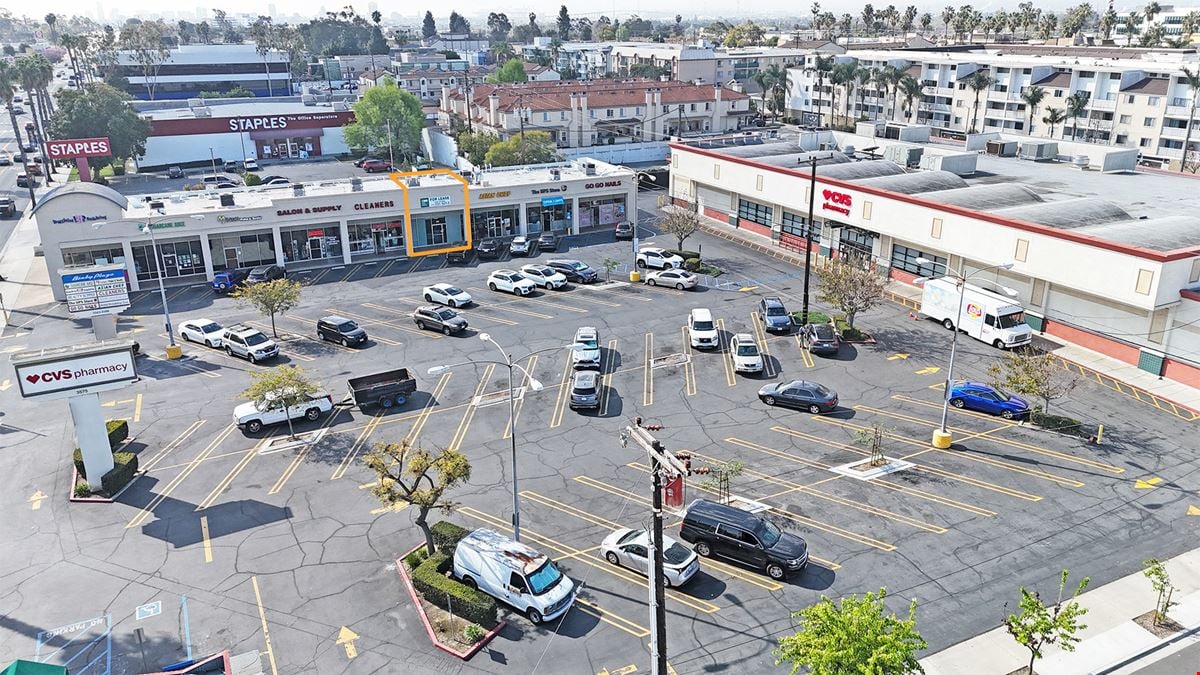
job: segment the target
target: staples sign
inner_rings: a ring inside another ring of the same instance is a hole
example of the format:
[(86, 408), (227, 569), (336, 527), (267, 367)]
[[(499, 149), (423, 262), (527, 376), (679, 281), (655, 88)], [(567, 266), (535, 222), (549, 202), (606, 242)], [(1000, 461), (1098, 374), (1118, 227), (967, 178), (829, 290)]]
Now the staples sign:
[(821, 209), (836, 212), (849, 216), (852, 203), (852, 198), (850, 194), (824, 189), (822, 195), (825, 201)]
[(48, 158), (56, 160), (63, 159), (111, 156), (112, 152), (109, 137), (99, 138), (76, 139), (48, 141), (46, 145)]
[(88, 393), (89, 389), (135, 380), (137, 376), (132, 351), (127, 349), (107, 353), (82, 356), (66, 356), (60, 359), (44, 360), (27, 364), (14, 364), (23, 398), (36, 397), (68, 391), (79, 394)]

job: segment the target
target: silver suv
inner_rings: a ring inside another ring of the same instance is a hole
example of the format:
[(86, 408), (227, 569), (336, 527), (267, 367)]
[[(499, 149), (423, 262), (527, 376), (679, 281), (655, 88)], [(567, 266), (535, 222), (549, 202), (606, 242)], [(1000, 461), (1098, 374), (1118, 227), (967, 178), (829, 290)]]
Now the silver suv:
[(252, 364), (278, 356), (279, 350), (277, 345), (260, 331), (251, 327), (241, 324), (226, 328), (221, 339), (221, 343), (227, 354), (248, 359)]

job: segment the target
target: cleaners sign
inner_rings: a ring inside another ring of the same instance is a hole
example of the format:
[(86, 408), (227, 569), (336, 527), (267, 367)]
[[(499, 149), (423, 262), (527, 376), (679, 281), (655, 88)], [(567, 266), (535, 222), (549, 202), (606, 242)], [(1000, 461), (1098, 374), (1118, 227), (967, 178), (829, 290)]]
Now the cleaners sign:
[(119, 313), (130, 306), (125, 266), (121, 264), (74, 269), (61, 272), (61, 276), (68, 307), (68, 312), (77, 317), (91, 317)]
[(63, 398), (119, 388), (137, 379), (137, 375), (131, 343), (126, 342), (122, 344), (104, 343), (93, 346), (34, 351), (17, 354), (12, 358), (22, 396), (26, 398)]
[(102, 138), (93, 138), (47, 141), (46, 148), (48, 157), (53, 160), (76, 158), (99, 157), (112, 155), (110, 139), (105, 137)]

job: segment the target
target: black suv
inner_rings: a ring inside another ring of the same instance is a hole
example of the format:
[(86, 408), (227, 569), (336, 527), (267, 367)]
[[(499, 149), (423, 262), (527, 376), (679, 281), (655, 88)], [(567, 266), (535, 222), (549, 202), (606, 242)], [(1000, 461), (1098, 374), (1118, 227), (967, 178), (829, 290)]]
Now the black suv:
[(266, 265), (256, 267), (250, 270), (246, 280), (246, 284), (252, 284), (280, 279), (285, 277), (285, 271), (283, 267), (279, 265)]
[(597, 281), (598, 277), (598, 272), (586, 264), (577, 260), (564, 259), (560, 260), (549, 260), (545, 264), (565, 276), (569, 282), (576, 283), (591, 283)]
[(476, 255), (481, 259), (497, 259), (501, 254), (501, 246), (498, 240), (489, 238), (479, 241), (476, 247)]
[(760, 516), (738, 508), (699, 498), (688, 506), (681, 526), (680, 535), (683, 540), (692, 543), (696, 553), (704, 557), (718, 556), (763, 570), (773, 579), (783, 579), (790, 573), (801, 571), (807, 566), (809, 559), (806, 541), (802, 538), (780, 530), (777, 526)]
[(317, 323), (317, 332), (320, 339), (339, 343), (345, 346), (365, 344), (368, 338), (366, 331), (355, 322), (349, 319), (335, 315), (331, 315), (319, 319)]
[(776, 296), (769, 296), (761, 299), (758, 308), (758, 313), (766, 330), (773, 332), (790, 332), (793, 322), (791, 317), (783, 303), (782, 299)]

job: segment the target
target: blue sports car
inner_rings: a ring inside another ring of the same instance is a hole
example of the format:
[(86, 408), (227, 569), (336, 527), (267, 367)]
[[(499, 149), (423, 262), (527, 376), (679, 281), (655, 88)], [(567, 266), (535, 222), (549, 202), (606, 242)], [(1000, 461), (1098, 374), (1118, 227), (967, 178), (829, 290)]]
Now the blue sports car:
[(1021, 419), (1029, 415), (1030, 407), (1025, 399), (1011, 394), (987, 384), (968, 381), (958, 381), (952, 386), (949, 396), (949, 403), (958, 409), (967, 409), (1001, 416), (1007, 419)]

